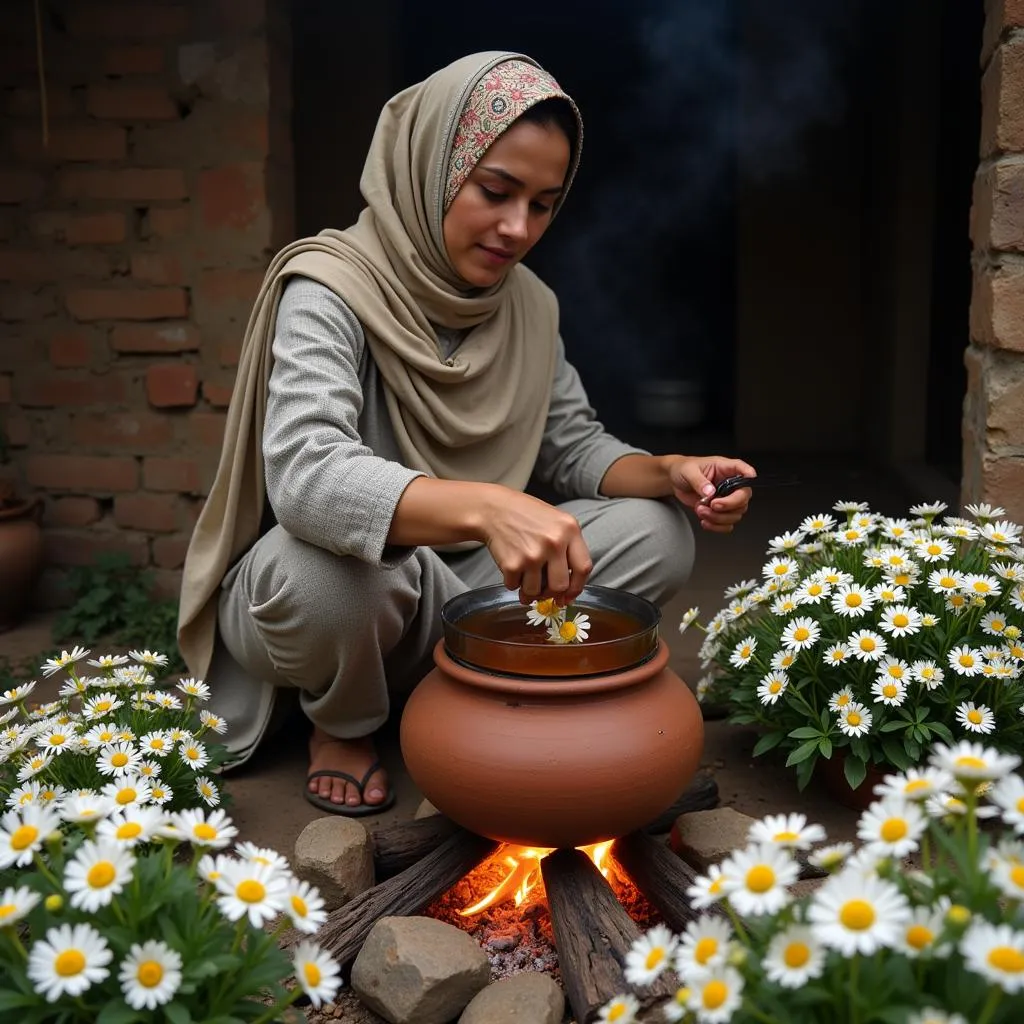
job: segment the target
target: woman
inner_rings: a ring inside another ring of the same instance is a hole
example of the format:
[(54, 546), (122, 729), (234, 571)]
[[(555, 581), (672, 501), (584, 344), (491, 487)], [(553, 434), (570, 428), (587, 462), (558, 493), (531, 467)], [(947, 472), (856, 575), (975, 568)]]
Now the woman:
[[(710, 531), (729, 532), (746, 510), (750, 489), (709, 501), (718, 480), (754, 471), (745, 461), (719, 457), (652, 456), (613, 439), (597, 422), (559, 339), (557, 301), (522, 262), (563, 203), (578, 164), (583, 134), (578, 110), (554, 79), (526, 56), (494, 52), (465, 57), (394, 97), (381, 114), (360, 183), (366, 207), (354, 227), (296, 241), (276, 256), (267, 273), (247, 330), (216, 479), (193, 536), (185, 566), (179, 628), (180, 647), (193, 673), (210, 676), (219, 708), (233, 728), (228, 745), (244, 760), (267, 729), (276, 688), (294, 688), (313, 727), (306, 797), (326, 810), (355, 815), (384, 810), (394, 799), (374, 752), (373, 735), (389, 715), (389, 695), (406, 691), (426, 673), (444, 602), (466, 589), (501, 582), (526, 604), (544, 596), (571, 603), (589, 579), (664, 602), (686, 582), (694, 545), (683, 505)], [(572, 500), (556, 507), (523, 492), (537, 478)]]

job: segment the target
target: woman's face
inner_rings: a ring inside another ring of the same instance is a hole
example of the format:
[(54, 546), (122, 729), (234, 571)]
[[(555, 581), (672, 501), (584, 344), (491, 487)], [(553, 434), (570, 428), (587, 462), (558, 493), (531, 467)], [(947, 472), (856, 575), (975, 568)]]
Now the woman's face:
[(474, 168), (453, 200), (443, 220), (444, 241), (450, 261), (460, 276), (472, 286), (486, 288), (498, 283), (508, 271), (526, 255), (547, 229), (555, 202), (561, 193), (570, 162), (570, 144), (564, 133), (557, 126), (518, 121), (501, 135)]

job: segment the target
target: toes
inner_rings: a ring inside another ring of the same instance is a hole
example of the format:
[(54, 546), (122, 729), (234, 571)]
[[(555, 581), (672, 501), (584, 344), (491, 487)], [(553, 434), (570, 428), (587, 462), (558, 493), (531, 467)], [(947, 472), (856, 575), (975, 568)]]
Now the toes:
[(386, 797), (386, 780), (383, 772), (375, 772), (370, 778), (367, 783), (364, 790), (364, 799), (367, 804), (378, 804), (383, 802)]

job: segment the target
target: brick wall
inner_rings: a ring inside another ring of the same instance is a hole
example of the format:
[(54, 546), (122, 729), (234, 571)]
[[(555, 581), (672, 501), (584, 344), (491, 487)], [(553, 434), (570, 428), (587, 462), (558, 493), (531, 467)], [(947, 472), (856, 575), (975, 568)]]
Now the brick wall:
[(987, 0), (985, 37), (982, 55), (982, 126), (979, 167), (974, 190), (971, 227), (974, 279), (971, 313), (971, 340), (966, 355), (968, 391), (963, 414), (963, 501), (986, 500), (1003, 506), (1014, 520), (1024, 523), (1024, 0)]
[(277, 0), (193, 0), (189, 2), (44, 0), (44, 54), (49, 117), (47, 145), (42, 139), (32, 3), (8, 5), (0, 29), (3, 163), (0, 174), (0, 402), (22, 491), (44, 493), (48, 569), (40, 597), (47, 604), (60, 599), (61, 568), (89, 562), (101, 551), (126, 550), (136, 562), (153, 566), (165, 592), (175, 592), (188, 537), (213, 474), (241, 337), (268, 255), (293, 234), (288, 82), (290, 59), (286, 18)]

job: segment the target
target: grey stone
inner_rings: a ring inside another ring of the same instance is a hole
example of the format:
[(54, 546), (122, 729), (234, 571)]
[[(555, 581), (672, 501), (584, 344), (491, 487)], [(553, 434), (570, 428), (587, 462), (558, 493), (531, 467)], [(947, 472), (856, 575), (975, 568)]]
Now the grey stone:
[(473, 998), (459, 1019), (458, 1024), (562, 1024), (565, 1007), (565, 999), (561, 987), (547, 974), (536, 972), (523, 972), (498, 981), (490, 985)]
[(359, 821), (350, 818), (332, 815), (316, 819), (305, 827), (296, 841), (293, 869), (297, 876), (318, 888), (329, 911), (339, 907), (374, 885), (373, 841), (368, 831)]
[(719, 862), (735, 850), (747, 846), (750, 828), (756, 820), (730, 807), (720, 807), (713, 809), (686, 813), (677, 818), (670, 835), (671, 846), (677, 854), (699, 871), (706, 871), (710, 865)]
[(446, 1024), (454, 1019), (490, 981), (490, 965), (484, 951), (472, 937), (457, 927), (426, 917), (383, 917), (374, 924), (352, 967), (351, 986), (364, 1004), (392, 1024)]

